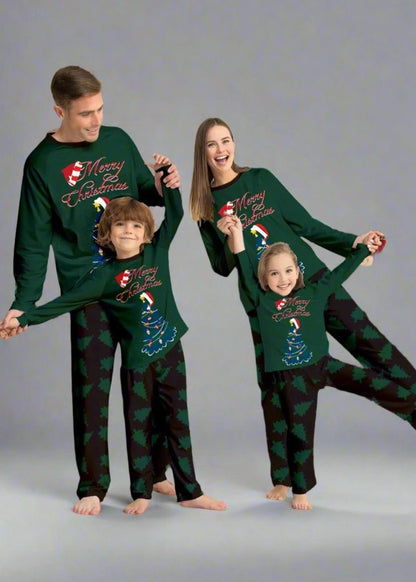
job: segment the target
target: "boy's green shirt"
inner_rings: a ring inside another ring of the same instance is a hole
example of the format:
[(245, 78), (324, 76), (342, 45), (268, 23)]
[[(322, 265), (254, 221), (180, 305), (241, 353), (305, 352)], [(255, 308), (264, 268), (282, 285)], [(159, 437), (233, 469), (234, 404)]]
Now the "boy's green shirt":
[(95, 268), (78, 281), (72, 289), (56, 299), (41, 306), (32, 308), (18, 318), (21, 326), (38, 324), (98, 300), (102, 303), (115, 327), (119, 330), (123, 367), (131, 369), (144, 370), (150, 362), (160, 358), (177, 343), (188, 329), (180, 315), (173, 294), (169, 270), (168, 249), (183, 216), (183, 209), (179, 190), (166, 188), (163, 184), (166, 211), (165, 218), (150, 244), (145, 244), (142, 252), (134, 257), (121, 260), (114, 258)]

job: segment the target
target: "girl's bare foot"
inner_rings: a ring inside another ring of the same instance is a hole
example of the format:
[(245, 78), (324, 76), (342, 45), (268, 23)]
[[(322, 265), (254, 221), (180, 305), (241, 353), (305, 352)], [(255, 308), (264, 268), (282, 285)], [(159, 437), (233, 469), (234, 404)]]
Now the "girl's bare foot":
[(170, 481), (166, 479), (164, 480), (153, 484), (153, 491), (165, 495), (174, 496), (176, 493), (174, 484)]
[(311, 510), (312, 506), (309, 502), (306, 494), (293, 494), (292, 504), (291, 504), (293, 509), (302, 510)]
[(123, 511), (124, 513), (131, 514), (135, 515), (142, 514), (146, 511), (149, 505), (150, 501), (150, 499), (138, 498), (125, 507)]
[(192, 508), (206, 509), (211, 510), (222, 511), (226, 509), (226, 503), (203, 494), (200, 496), (194, 499), (179, 502), (183, 507)]
[(88, 496), (83, 498), (82, 498), (74, 505), (73, 510), (75, 513), (83, 515), (99, 515), (101, 508), (101, 504), (99, 498), (96, 496)]
[(288, 486), (280, 485), (276, 485), (270, 491), (266, 493), (266, 498), (273, 500), (277, 500), (280, 501), (286, 499), (288, 492), (289, 488)]

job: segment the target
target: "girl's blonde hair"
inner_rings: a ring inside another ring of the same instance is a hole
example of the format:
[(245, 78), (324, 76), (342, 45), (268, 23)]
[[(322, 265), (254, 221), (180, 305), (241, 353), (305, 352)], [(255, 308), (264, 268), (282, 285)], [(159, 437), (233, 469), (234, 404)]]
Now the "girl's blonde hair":
[[(233, 141), (234, 137), (230, 128), (226, 122), (219, 118), (213, 117), (203, 121), (198, 128), (196, 135), (194, 149), (194, 162), (190, 198), (190, 213), (193, 220), (197, 222), (204, 220), (213, 221), (213, 201), (211, 191), (211, 183), (213, 176), (207, 162), (206, 149), (207, 133), (212, 127), (221, 126), (227, 128)], [(247, 171), (247, 168), (242, 168), (233, 162), (232, 168), (235, 172), (239, 173), (243, 171)]]
[[(267, 283), (267, 269), (270, 258), (280, 254), (288, 254), (292, 259), (296, 267), (298, 268), (298, 262), (297, 257), (288, 244), (283, 242), (277, 242), (267, 247), (260, 259), (258, 267), (258, 278), (261, 288), (266, 291), (270, 289)], [(305, 287), (303, 275), (300, 271), (294, 289), (295, 290)]]
[[(145, 237), (150, 243), (155, 231), (155, 221), (152, 213), (147, 205), (130, 197), (127, 196), (115, 198), (108, 203), (100, 220), (98, 228), (97, 243), (102, 247), (115, 251), (114, 246), (111, 241), (111, 228), (114, 223), (120, 220), (124, 221), (128, 220), (137, 221), (144, 225), (145, 231)], [(140, 249), (140, 253), (143, 249), (143, 245)]]

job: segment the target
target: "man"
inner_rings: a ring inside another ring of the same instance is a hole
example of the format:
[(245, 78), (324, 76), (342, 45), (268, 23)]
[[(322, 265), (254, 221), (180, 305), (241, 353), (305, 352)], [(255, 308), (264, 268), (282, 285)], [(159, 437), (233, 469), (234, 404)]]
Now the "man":
[[(46, 273), (49, 249), (52, 244), (61, 293), (71, 289), (82, 274), (106, 260), (95, 239), (100, 217), (108, 201), (119, 196), (132, 196), (149, 205), (163, 205), (160, 172), (153, 176), (130, 137), (120, 128), (103, 126), (103, 102), (100, 82), (94, 75), (78, 66), (69, 66), (58, 70), (52, 78), (51, 89), (55, 104), (54, 109), (60, 120), (60, 128), (48, 134), (27, 158), (24, 169), (15, 244), (14, 271), (16, 286), (15, 299), (3, 322), (20, 315), (40, 298)], [(109, 321), (102, 305), (95, 303), (71, 314), (72, 391), (76, 461), (80, 478), (77, 490), (78, 500), (73, 509), (78, 514), (97, 515), (110, 483), (107, 436), (108, 422), (108, 402), (118, 331)], [(154, 452), (154, 489), (161, 493), (174, 494), (173, 484), (165, 478), (167, 459), (163, 438), (158, 438)], [(176, 166), (171, 165), (164, 181), (167, 187), (180, 188), (180, 178)], [(154, 169), (170, 163), (169, 158), (154, 153), (154, 164), (147, 164)]]

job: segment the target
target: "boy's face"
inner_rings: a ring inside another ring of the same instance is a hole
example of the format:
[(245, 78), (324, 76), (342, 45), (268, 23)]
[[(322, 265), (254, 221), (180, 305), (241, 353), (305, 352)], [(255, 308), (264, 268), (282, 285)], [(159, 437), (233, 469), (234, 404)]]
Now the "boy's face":
[(283, 296), (289, 295), (296, 285), (299, 274), (299, 267), (296, 266), (291, 255), (287, 253), (283, 253), (271, 256), (267, 261), (266, 276), (267, 284), (271, 291)]
[(61, 121), (60, 134), (65, 142), (79, 142), (83, 141), (92, 142), (98, 140), (100, 128), (103, 120), (103, 101), (101, 93), (93, 95), (86, 95), (78, 99), (72, 101), (69, 106), (65, 108), (55, 105), (54, 109)]
[(150, 241), (146, 234), (146, 230), (144, 224), (138, 221), (130, 220), (116, 220), (111, 227), (111, 241), (115, 249), (117, 258), (122, 259), (130, 258), (140, 253), (142, 245)]

